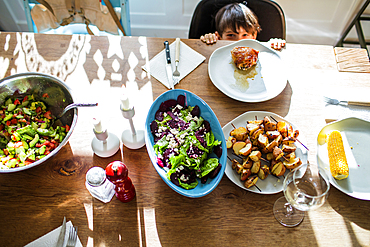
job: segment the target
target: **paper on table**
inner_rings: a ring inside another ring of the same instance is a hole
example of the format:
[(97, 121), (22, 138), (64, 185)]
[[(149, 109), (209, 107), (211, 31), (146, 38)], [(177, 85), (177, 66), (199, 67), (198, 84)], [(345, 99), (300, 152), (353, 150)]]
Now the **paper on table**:
[[(366, 106), (346, 105), (334, 105), (323, 103), (325, 104), (324, 113), (325, 118), (329, 122), (333, 120), (339, 120), (351, 117), (354, 117), (368, 121), (370, 121), (370, 107)], [(354, 101), (361, 100), (366, 101), (364, 100), (369, 100), (370, 89), (368, 90), (359, 90), (355, 88), (349, 89), (336, 88), (326, 92), (333, 92), (329, 95), (325, 95), (325, 96), (334, 98), (340, 100), (347, 100)]]
[[(58, 239), (59, 234), (62, 226), (61, 226), (57, 228), (48, 233), (41, 237), (26, 245), (25, 247), (52, 247), (56, 246)], [(64, 243), (64, 246), (68, 245), (67, 244), (70, 228), (70, 226), (73, 226), (71, 221), (68, 221), (66, 224), (66, 231)], [(79, 239), (79, 237), (77, 240), (76, 247), (83, 247)]]
[[(205, 60), (205, 57), (191, 48), (181, 41), (180, 42), (180, 55), (178, 67), (178, 71), (180, 72), (180, 77), (179, 81), (185, 77), (197, 67)], [(170, 89), (167, 77), (165, 66), (166, 64), (165, 53), (164, 49), (150, 60), (148, 65), (147, 64), (142, 67), (145, 71), (149, 73), (169, 89)], [(170, 44), (170, 51), (172, 70), (173, 72), (175, 69), (175, 42)]]

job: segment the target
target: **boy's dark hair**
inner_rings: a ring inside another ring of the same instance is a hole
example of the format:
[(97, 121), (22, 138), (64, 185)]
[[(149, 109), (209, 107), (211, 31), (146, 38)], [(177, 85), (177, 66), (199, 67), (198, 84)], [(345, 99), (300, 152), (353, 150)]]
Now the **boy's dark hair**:
[(249, 33), (254, 34), (260, 32), (261, 28), (258, 22), (258, 18), (247, 6), (240, 4), (236, 3), (232, 3), (225, 6), (218, 11), (215, 18), (217, 32), (222, 36), (223, 32), (229, 27), (233, 32), (237, 33), (237, 30), (241, 27), (245, 29)]

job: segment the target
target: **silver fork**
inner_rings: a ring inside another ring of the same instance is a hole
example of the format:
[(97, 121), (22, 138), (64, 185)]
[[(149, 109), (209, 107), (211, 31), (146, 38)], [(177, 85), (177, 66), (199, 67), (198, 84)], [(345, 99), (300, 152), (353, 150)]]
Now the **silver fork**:
[(75, 247), (77, 239), (77, 231), (78, 229), (76, 225), (76, 227), (70, 226), (69, 236), (68, 239), (66, 247)]
[(174, 85), (175, 85), (179, 82), (180, 72), (178, 70), (179, 57), (180, 49), (180, 38), (176, 38), (176, 42), (175, 45), (176, 49), (175, 58), (175, 64), (176, 68), (174, 72), (173, 73), (173, 77)]
[(324, 96), (324, 101), (329, 104), (332, 104), (337, 105), (341, 103), (347, 103), (347, 101), (340, 101), (336, 99), (334, 99)]
[(360, 101), (340, 101), (336, 99), (331, 98), (324, 96), (324, 101), (329, 104), (337, 105), (339, 104), (352, 105), (369, 106), (370, 106), (370, 102)]

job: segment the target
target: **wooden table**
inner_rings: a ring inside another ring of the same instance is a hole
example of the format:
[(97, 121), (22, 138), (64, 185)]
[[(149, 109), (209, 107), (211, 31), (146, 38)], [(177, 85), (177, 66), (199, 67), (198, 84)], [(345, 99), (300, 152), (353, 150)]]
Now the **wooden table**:
[[(136, 114), (134, 118), (135, 126), (141, 128), (151, 102), (167, 89), (155, 79), (144, 73), (141, 67), (163, 49), (163, 38), (127, 37), (100, 37), (32, 34), (28, 33), (0, 33), (0, 78), (16, 73), (31, 71), (47, 72), (59, 77), (70, 86), (77, 101), (98, 101), (100, 109), (80, 108), (78, 123), (68, 143), (57, 155), (41, 165), (18, 173), (0, 174), (0, 246), (22, 246), (40, 237), (61, 225), (64, 216), (79, 228), (78, 234), (83, 246), (370, 246), (370, 202), (353, 198), (332, 187), (326, 204), (317, 210), (306, 213), (305, 220), (296, 228), (286, 228), (279, 224), (274, 217), (272, 210), (275, 200), (284, 194), (263, 195), (249, 192), (236, 186), (225, 175), (216, 189), (205, 197), (194, 199), (183, 197), (172, 190), (161, 180), (150, 161), (145, 147), (133, 151), (122, 146), (119, 152), (110, 158), (101, 158), (93, 154), (90, 144), (93, 137), (92, 119), (97, 113), (103, 114), (106, 127), (118, 136), (129, 124), (119, 111), (119, 91), (122, 84), (133, 91)], [(259, 103), (243, 103), (227, 97), (215, 87), (209, 79), (207, 67), (210, 56), (215, 49), (229, 43), (225, 40), (209, 47), (197, 40), (182, 40), (188, 45), (206, 57), (205, 61), (175, 87), (194, 92), (208, 103), (217, 116), (222, 126), (246, 111), (258, 110), (274, 112), (299, 126), (300, 133), (305, 136), (309, 149), (308, 160), (316, 164), (316, 135), (326, 123), (322, 95), (326, 88), (335, 88), (364, 90), (370, 86), (370, 74), (337, 72), (333, 46), (289, 44), (280, 54), (287, 68), (288, 82), (283, 92), (273, 99)], [(110, 203), (105, 204), (91, 197), (85, 186), (85, 173), (93, 166), (105, 167), (113, 160), (121, 160), (126, 163), (137, 193), (135, 199), (128, 203), (122, 203), (115, 198)]]

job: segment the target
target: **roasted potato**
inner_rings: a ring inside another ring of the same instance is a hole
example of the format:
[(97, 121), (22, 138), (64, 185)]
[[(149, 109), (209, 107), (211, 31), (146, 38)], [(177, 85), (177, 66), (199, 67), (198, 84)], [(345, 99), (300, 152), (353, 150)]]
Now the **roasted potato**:
[(297, 158), (290, 159), (289, 161), (284, 160), (286, 161), (283, 161), (283, 165), (284, 164), (286, 168), (291, 170), (301, 165), (302, 163), (302, 162), (299, 157), (295, 157)]
[(251, 152), (251, 154), (249, 156), (250, 159), (255, 162), (260, 160), (262, 156), (261, 152), (258, 150)]
[(235, 170), (238, 164), (241, 164), (235, 159), (233, 159), (232, 162), (232, 169)]
[(236, 141), (238, 142), (235, 142), (233, 146), (233, 150), (236, 155), (239, 155), (239, 151), (247, 145), (245, 142), (241, 141)]
[(242, 148), (239, 150), (239, 154), (243, 155), (244, 156), (248, 156), (252, 151), (252, 143), (246, 143), (246, 145)]
[(284, 153), (277, 145), (273, 150), (273, 156), (275, 160), (279, 160), (282, 156), (283, 158)]
[(275, 164), (271, 170), (271, 173), (279, 177), (280, 176), (284, 175), (284, 174), (286, 170), (285, 165), (284, 166), (283, 162), (279, 162)]
[(235, 129), (230, 132), (230, 136), (231, 136), (235, 137), (237, 141), (244, 141), (246, 140), (248, 136), (247, 129), (244, 127), (240, 127)]
[(244, 181), (252, 174), (250, 169), (243, 169), (242, 173), (241, 174), (241, 179), (240, 177), (241, 181)]
[(270, 121), (272, 120), (268, 119), (270, 118), (266, 116), (264, 119), (264, 130), (267, 131), (275, 131), (277, 128), (277, 124), (273, 122)]
[(293, 144), (288, 145), (284, 145), (283, 143), (282, 150), (284, 153), (290, 153), (295, 152), (297, 147)]
[(256, 184), (258, 180), (258, 176), (257, 175), (253, 175), (249, 177), (248, 177), (246, 181), (244, 183), (245, 187), (248, 188), (252, 187), (252, 186), (256, 185)]
[(251, 172), (254, 174), (257, 174), (260, 169), (261, 165), (261, 161), (258, 160), (258, 161), (253, 162), (253, 164), (251, 168)]
[(230, 135), (227, 141), (226, 140), (226, 145), (227, 149), (233, 148), (232, 147), (235, 142), (236, 142), (236, 138), (231, 136)]
[(246, 126), (246, 127), (248, 131), (249, 136), (251, 136), (256, 130), (260, 129), (260, 126), (258, 124), (248, 123)]
[(253, 161), (248, 158), (244, 160), (242, 166), (244, 167), (242, 168), (249, 169), (252, 167), (253, 163)]
[(269, 167), (266, 165), (263, 166), (259, 168), (261, 169), (258, 171), (258, 177), (263, 180), (264, 179), (268, 176), (269, 172)]
[(262, 148), (264, 148), (269, 144), (269, 140), (266, 134), (260, 134), (258, 138), (258, 146)]

